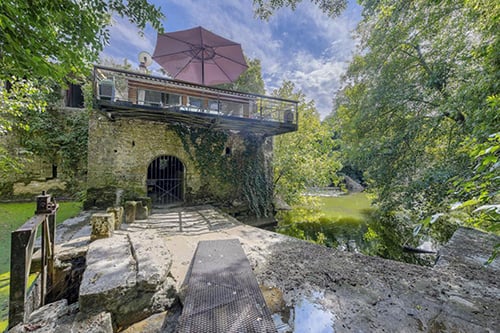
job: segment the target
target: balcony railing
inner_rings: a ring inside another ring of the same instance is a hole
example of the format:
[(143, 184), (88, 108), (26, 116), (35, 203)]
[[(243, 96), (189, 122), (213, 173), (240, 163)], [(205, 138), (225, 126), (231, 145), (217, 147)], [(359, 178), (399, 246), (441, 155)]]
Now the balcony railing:
[(99, 66), (94, 67), (94, 94), (97, 105), (104, 105), (108, 108), (128, 108), (132, 110), (143, 110), (149, 113), (157, 111), (162, 113), (167, 112), (177, 112), (196, 113), (230, 118), (249, 119), (286, 124), (290, 125), (296, 131), (297, 120), (297, 101), (261, 95), (239, 92), (193, 84), (174, 80), (163, 77)]

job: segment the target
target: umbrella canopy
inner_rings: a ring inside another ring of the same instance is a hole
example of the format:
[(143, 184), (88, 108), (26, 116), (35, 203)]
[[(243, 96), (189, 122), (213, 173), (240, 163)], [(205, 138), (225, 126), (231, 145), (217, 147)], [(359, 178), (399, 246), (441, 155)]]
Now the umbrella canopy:
[(198, 27), (181, 31), (158, 34), (156, 46), (153, 55), (153, 59), (169, 73), (173, 77), (176, 79), (204, 85), (213, 85), (232, 82), (236, 80), (241, 73), (248, 67), (242, 52), (241, 45), (213, 33), (201, 27)]

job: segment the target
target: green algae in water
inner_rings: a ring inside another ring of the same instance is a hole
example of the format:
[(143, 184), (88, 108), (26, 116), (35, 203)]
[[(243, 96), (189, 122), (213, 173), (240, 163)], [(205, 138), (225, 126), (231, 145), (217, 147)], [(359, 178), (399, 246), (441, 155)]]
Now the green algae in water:
[(350, 221), (353, 223), (358, 223), (367, 219), (367, 215), (374, 211), (371, 205), (371, 201), (365, 193), (355, 193), (353, 194), (336, 196), (334, 197), (315, 197), (319, 204), (319, 207), (324, 217), (325, 218), (333, 220), (343, 220), (348, 223)]
[(354, 193), (356, 194), (343, 195), (331, 197), (312, 197), (311, 199), (315, 204), (315, 208), (308, 209), (308, 207), (294, 207), (294, 210), (283, 215), (278, 226), (277, 231), (291, 236), (312, 241), (316, 243), (332, 247), (343, 247), (347, 246), (348, 242), (354, 240), (358, 247), (364, 250), (369, 250), (371, 244), (365, 240), (365, 234), (369, 233), (369, 225), (371, 221), (371, 214), (375, 211), (371, 206), (371, 201), (365, 193)]
[(314, 243), (341, 250), (347, 250), (404, 262), (422, 265), (431, 265), (434, 259), (419, 256), (412, 253), (404, 252), (402, 247), (412, 234), (405, 234), (394, 220), (377, 218), (376, 208), (371, 207), (369, 198), (364, 192), (333, 197), (306, 197), (306, 204), (298, 207), (293, 207), (294, 210), (279, 214), (279, 222), (276, 231), (293, 237), (306, 240)]

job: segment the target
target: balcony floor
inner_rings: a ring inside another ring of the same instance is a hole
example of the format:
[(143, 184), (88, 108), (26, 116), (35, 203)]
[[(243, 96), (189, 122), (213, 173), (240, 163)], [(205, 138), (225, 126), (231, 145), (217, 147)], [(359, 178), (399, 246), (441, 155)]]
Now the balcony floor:
[(292, 132), (297, 130), (297, 124), (291, 123), (285, 123), (262, 119), (256, 119), (197, 111), (187, 111), (178, 106), (168, 107), (159, 107), (143, 105), (139, 105), (125, 102), (116, 102), (104, 100), (98, 100), (97, 105), (98, 109), (106, 113), (112, 119), (129, 118), (170, 123), (182, 123), (192, 126), (211, 128), (217, 130), (234, 131), (243, 132), (266, 136), (272, 136)]

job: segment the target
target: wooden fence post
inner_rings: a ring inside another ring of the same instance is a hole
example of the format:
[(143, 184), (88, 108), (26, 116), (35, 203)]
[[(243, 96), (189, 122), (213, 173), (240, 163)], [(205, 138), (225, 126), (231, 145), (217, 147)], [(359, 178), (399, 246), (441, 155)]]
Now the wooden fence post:
[(50, 284), (51, 286), (54, 281), (54, 270), (55, 250), (56, 228), (56, 218), (57, 210), (54, 210), (52, 214), (48, 215), (49, 241), (50, 239), (50, 249), (48, 265), (50, 274), (49, 279), (50, 277)]
[(27, 248), (30, 242), (31, 232), (24, 230), (17, 230), (12, 232), (11, 253), (10, 282), (9, 309), (9, 328), (13, 328), (16, 324), (24, 321), (24, 309), (25, 305), (27, 280), (28, 276), (27, 272), (31, 263), (31, 255), (27, 254), (28, 250)]
[(47, 284), (50, 285), (53, 281), (54, 267), (55, 245), (56, 213), (58, 206), (44, 191), (41, 195), (37, 196), (37, 205), (34, 217), (30, 218), (26, 223), (11, 233), (10, 285), (9, 306), (9, 329), (24, 321), (26, 313), (27, 286), (33, 253), (36, 233), (39, 226), (42, 225), (41, 244), (41, 286), (40, 303), (36, 307), (44, 305), (47, 294)]

